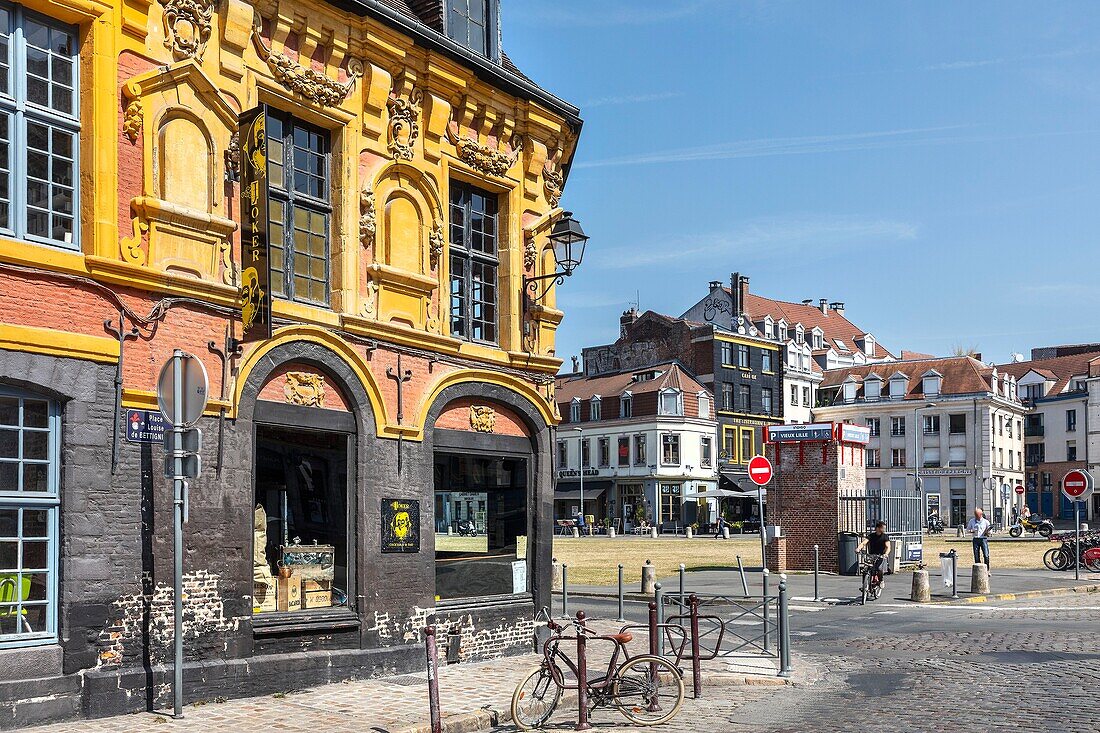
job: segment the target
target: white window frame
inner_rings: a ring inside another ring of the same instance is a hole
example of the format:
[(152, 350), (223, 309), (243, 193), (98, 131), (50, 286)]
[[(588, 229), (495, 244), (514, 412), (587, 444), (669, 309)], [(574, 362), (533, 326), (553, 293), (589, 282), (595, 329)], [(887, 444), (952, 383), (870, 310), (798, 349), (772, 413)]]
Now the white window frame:
[[(680, 390), (670, 388), (661, 391), (659, 394), (659, 415), (683, 416), (684, 411), (683, 394)], [(671, 412), (667, 411), (666, 397), (675, 395), (676, 401), (675, 411)]]
[(570, 405), (570, 423), (581, 423), (581, 402), (579, 398), (573, 398)]
[(589, 421), (598, 421), (602, 419), (602, 401), (601, 397), (597, 395), (592, 397), (590, 401), (590, 410)]
[[(661, 452), (660, 460), (662, 466), (680, 466), (682, 463), (681, 442), (679, 433), (669, 432), (661, 434), (660, 448)], [(675, 451), (675, 461), (666, 459), (666, 445), (672, 447)]]

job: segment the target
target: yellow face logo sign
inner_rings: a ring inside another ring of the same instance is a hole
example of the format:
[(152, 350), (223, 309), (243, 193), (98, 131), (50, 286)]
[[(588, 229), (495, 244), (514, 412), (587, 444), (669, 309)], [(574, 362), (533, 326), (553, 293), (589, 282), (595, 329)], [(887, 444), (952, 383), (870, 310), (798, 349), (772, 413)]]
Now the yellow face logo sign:
[(400, 540), (404, 540), (410, 533), (412, 526), (411, 518), (407, 511), (400, 511), (394, 515), (391, 528), (394, 536)]
[(246, 331), (252, 327), (260, 311), (265, 294), (260, 286), (258, 272), (253, 266), (242, 271), (242, 321), (243, 327)]

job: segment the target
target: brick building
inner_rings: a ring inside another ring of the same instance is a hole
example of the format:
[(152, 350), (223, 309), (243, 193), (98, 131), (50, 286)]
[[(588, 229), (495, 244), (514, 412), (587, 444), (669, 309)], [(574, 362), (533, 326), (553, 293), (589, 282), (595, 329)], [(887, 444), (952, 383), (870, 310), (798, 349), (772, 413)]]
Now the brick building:
[[(0, 215), (0, 726), (131, 711), (165, 703), (171, 673), (172, 493), (151, 424), (157, 372), (177, 347), (202, 359), (210, 378), (209, 404), (202, 420), (204, 473), (192, 483), (184, 562), (187, 701), (248, 694), (424, 666), (418, 632), (431, 618), (446, 632), (443, 648), (459, 661), (524, 648), (537, 607), (549, 604), (552, 434), (555, 422), (555, 293), (529, 302), (524, 279), (555, 271), (548, 235), (564, 215), (558, 204), (581, 127), (578, 110), (524, 76), (500, 49), (499, 0), (149, 1), (28, 0), (0, 8), (12, 63), (4, 65), (5, 192)], [(450, 535), (461, 520), (475, 524), (476, 536), (459, 545)], [(246, 222), (251, 236), (242, 255), (241, 231)]]

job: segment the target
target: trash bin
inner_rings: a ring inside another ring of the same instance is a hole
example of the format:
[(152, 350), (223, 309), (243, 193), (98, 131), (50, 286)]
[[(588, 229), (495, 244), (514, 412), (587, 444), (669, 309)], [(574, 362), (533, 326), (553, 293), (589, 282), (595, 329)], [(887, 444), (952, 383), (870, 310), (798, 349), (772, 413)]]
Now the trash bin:
[(853, 533), (840, 533), (838, 539), (838, 554), (839, 574), (853, 576), (858, 575), (859, 567), (858, 555), (856, 549), (860, 540), (860, 535)]

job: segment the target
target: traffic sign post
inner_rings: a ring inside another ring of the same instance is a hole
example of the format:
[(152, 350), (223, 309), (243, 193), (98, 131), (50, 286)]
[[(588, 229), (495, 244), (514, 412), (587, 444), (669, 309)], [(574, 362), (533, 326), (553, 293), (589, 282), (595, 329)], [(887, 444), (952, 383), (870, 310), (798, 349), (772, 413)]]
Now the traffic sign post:
[(1080, 571), (1081, 539), (1080, 512), (1082, 503), (1092, 495), (1094, 488), (1093, 476), (1084, 470), (1076, 469), (1068, 472), (1062, 479), (1062, 493), (1074, 503), (1075, 525), (1075, 579), (1080, 581)]
[(188, 520), (188, 485), (186, 479), (197, 477), (201, 469), (201, 460), (198, 454), (201, 447), (201, 430), (192, 427), (201, 417), (206, 407), (209, 383), (204, 364), (194, 356), (176, 348), (170, 361), (162, 368), (157, 386), (158, 405), (165, 419), (172, 427), (164, 436), (165, 458), (165, 476), (173, 481), (174, 505), (174, 719), (183, 718), (183, 625), (182, 621), (183, 525)]
[[(766, 456), (759, 455), (752, 458), (748, 465), (748, 472), (750, 480), (757, 486), (758, 510), (760, 522), (760, 539), (761, 551), (763, 595), (766, 599), (768, 592), (768, 577), (766, 556), (765, 521), (764, 513), (763, 488), (772, 479), (773, 469), (771, 462)], [(767, 601), (765, 600), (763, 608), (763, 613), (765, 621), (765, 641), (767, 634)]]

